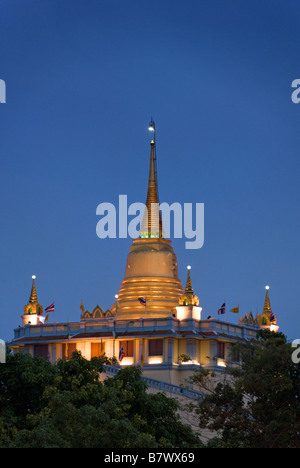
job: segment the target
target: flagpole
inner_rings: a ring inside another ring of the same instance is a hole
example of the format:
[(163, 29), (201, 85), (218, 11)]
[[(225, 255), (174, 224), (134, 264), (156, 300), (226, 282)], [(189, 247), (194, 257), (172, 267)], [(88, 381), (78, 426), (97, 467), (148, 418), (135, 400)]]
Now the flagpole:
[(151, 116), (151, 120), (149, 124), (148, 130), (152, 132), (153, 132), (154, 150), (154, 167), (155, 173), (156, 187), (158, 186), (157, 175), (157, 164), (156, 147), (156, 129), (155, 124), (152, 117)]

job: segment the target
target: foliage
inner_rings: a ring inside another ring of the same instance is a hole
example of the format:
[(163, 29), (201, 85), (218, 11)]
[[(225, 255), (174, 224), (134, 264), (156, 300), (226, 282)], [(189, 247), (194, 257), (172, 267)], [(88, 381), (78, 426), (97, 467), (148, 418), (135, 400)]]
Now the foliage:
[(210, 441), (211, 446), (236, 448), (300, 448), (300, 366), (291, 361), (291, 347), (282, 333), (276, 334), (267, 330), (260, 330), (256, 339), (237, 346), (241, 357), (242, 366), (229, 368), (222, 380), (212, 385), (213, 380), (209, 372), (196, 372), (192, 381), (208, 394), (197, 406), (196, 411), (199, 415), (200, 427), (209, 429), (217, 434), (215, 438)]
[(104, 356), (98, 359), (85, 360), (79, 352), (75, 352), (70, 360), (59, 360), (55, 366), (41, 358), (31, 356), (27, 354), (8, 355), (6, 364), (0, 367), (0, 447), (35, 448), (122, 448), (193, 447), (202, 445), (189, 427), (182, 424), (177, 413), (178, 405), (175, 400), (167, 397), (162, 393), (149, 394), (145, 383), (141, 376), (142, 372), (139, 367), (130, 367), (120, 370), (117, 375), (101, 382), (100, 375), (104, 364), (112, 364), (111, 360)]
[(181, 354), (178, 359), (180, 363), (181, 362), (187, 362), (191, 361), (191, 357), (189, 355), (185, 354)]

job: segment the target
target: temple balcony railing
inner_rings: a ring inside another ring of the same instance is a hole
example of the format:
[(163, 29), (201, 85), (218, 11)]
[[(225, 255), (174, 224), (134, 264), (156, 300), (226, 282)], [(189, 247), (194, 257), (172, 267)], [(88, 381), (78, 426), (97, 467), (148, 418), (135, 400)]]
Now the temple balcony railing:
[(260, 327), (254, 325), (244, 324), (235, 324), (216, 319), (197, 320), (189, 319), (179, 320), (172, 316), (165, 318), (161, 318), (151, 319), (145, 318), (133, 320), (118, 320), (112, 317), (97, 319), (86, 321), (62, 323), (48, 323), (36, 325), (27, 325), (23, 327), (19, 327), (14, 330), (14, 339), (19, 339), (23, 337), (46, 336), (55, 336), (58, 338), (63, 335), (73, 337), (80, 333), (82, 337), (91, 333), (110, 331), (113, 338), (117, 338), (123, 334), (138, 336), (141, 331), (144, 335), (148, 333), (152, 335), (161, 334), (173, 335), (205, 338), (224, 337), (228, 336), (234, 339), (248, 339), (255, 336)]

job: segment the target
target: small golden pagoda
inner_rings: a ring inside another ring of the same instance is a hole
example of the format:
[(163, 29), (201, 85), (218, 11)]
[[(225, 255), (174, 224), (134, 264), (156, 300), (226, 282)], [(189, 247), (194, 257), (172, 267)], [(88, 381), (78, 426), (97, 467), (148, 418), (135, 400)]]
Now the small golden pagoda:
[(125, 274), (115, 304), (111, 306), (112, 313), (116, 314), (117, 318), (146, 318), (166, 317), (175, 313), (178, 302), (183, 293), (182, 285), (178, 275), (177, 257), (171, 245), (171, 241), (163, 237), (163, 230), (161, 214), (158, 208), (159, 202), (156, 171), (156, 145), (154, 140), (150, 142), (150, 166), (146, 207), (143, 219), (139, 238), (133, 240), (127, 259)]
[(269, 294), (269, 285), (264, 288), (266, 289), (266, 293), (263, 310), (262, 314), (261, 314), (257, 317), (259, 325), (263, 328), (268, 328), (272, 331), (278, 331), (279, 327), (275, 324), (277, 324), (277, 319), (275, 315), (273, 313), (271, 309)]
[(192, 285), (190, 272), (191, 268), (190, 266), (187, 267), (188, 271), (188, 275), (187, 278), (185, 291), (184, 295), (180, 297), (179, 301), (179, 305), (187, 306), (189, 305), (198, 306), (199, 304), (199, 299), (194, 293)]
[(29, 300), (29, 303), (24, 306), (24, 314), (22, 317), (23, 326), (27, 324), (35, 325), (36, 324), (40, 323), (39, 316), (43, 316), (43, 307), (38, 303), (38, 299), (37, 294), (35, 282), (36, 277), (34, 274), (32, 277), (32, 285), (31, 292)]
[(184, 294), (179, 298), (178, 304), (179, 304), (176, 308), (177, 313), (176, 314), (177, 318), (180, 320), (191, 318), (198, 320), (202, 319), (201, 318), (201, 313), (202, 309), (199, 305), (199, 299), (194, 293), (192, 285), (191, 276), (190, 272), (191, 268), (190, 266), (187, 266), (188, 272), (185, 290)]

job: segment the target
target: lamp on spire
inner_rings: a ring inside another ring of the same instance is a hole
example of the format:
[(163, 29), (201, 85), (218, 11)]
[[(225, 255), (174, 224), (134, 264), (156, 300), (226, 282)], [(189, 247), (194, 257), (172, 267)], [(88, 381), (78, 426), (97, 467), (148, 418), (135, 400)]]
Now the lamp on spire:
[(151, 116), (151, 120), (149, 124), (148, 129), (149, 131), (153, 132), (154, 142), (155, 144), (155, 124), (152, 117)]
[(151, 121), (150, 121), (148, 129), (150, 130), (148, 131), (152, 131), (155, 132), (155, 124), (151, 116)]

